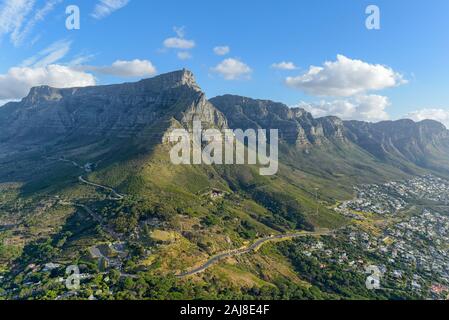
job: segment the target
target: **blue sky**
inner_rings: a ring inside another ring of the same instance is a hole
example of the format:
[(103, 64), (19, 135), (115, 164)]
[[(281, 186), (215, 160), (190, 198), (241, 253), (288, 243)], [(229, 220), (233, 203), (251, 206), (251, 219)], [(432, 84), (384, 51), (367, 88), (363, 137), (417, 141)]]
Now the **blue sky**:
[[(317, 116), (333, 113), (346, 119), (358, 119), (372, 121), (397, 118), (406, 116), (415, 119), (434, 118), (449, 125), (449, 36), (449, 4), (448, 0), (419, 1), (415, 0), (375, 1), (349, 0), (334, 1), (330, 0), (228, 1), (132, 0), (0, 0), (0, 101), (20, 98), (30, 85), (45, 84), (60, 86), (104, 84), (136, 80), (186, 67), (194, 72), (198, 82), (209, 97), (229, 93), (274, 100), (305, 107)], [(365, 10), (369, 4), (377, 5), (380, 10), (381, 30), (368, 30), (364, 24), (367, 17)], [(80, 10), (80, 30), (67, 30), (65, 9), (68, 5), (77, 5)], [(223, 48), (220, 56), (213, 50), (217, 47), (228, 47), (229, 52)], [(321, 67), (318, 71), (310, 66)]]

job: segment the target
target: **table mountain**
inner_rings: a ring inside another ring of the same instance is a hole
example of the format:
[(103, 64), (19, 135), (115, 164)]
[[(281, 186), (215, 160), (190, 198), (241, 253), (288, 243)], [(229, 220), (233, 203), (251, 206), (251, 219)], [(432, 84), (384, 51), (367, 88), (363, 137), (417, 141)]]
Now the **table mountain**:
[(222, 114), (215, 109), (207, 100), (196, 83), (192, 73), (186, 70), (166, 74), (134, 83), (79, 88), (59, 89), (44, 86), (32, 88), (28, 96), (20, 102), (14, 102), (7, 104), (0, 109), (0, 138), (2, 142), (27, 143), (34, 142), (47, 143), (57, 139), (73, 137), (79, 138), (92, 137), (104, 137), (123, 138), (146, 136), (161, 137), (169, 125), (170, 120), (175, 120), (186, 126), (195, 117), (204, 122), (221, 127), (226, 126), (226, 122)]

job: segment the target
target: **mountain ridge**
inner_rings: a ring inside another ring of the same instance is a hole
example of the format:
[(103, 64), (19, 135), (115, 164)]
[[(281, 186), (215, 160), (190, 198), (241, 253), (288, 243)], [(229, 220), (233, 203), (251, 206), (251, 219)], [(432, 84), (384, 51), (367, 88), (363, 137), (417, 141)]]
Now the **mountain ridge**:
[(60, 89), (43, 86), (32, 88), (27, 96), (19, 102), (10, 102), (0, 109), (0, 142), (13, 146), (23, 144), (33, 145), (62, 144), (70, 145), (67, 141), (85, 141), (86, 145), (101, 139), (132, 139), (130, 145), (146, 145), (146, 149), (166, 141), (167, 132), (174, 128), (190, 128), (194, 119), (202, 121), (204, 127), (240, 129), (279, 129), (284, 154), (294, 152), (296, 157), (306, 157), (311, 151), (331, 150), (334, 157), (348, 163), (350, 154), (338, 150), (351, 148), (363, 158), (365, 153), (377, 161), (389, 164), (407, 173), (417, 172), (417, 167), (449, 173), (449, 131), (440, 123), (430, 120), (415, 122), (411, 120), (386, 121), (375, 123), (356, 121), (344, 121), (334, 116), (314, 118), (312, 114), (301, 108), (290, 108), (285, 104), (268, 100), (260, 100), (234, 95), (224, 95), (208, 99), (197, 83), (192, 72), (184, 69), (135, 82), (120, 84), (79, 88), (66, 88)]
[[(165, 90), (184, 86), (188, 87), (205, 95), (196, 81), (193, 73), (186, 69), (182, 69), (134, 82), (127, 82), (119, 84), (101, 85), (84, 87), (62, 88), (56, 88), (44, 85), (31, 88), (28, 95), (20, 101), (6, 103), (2, 108), (8, 109), (21, 104), (25, 106), (35, 106), (43, 103), (58, 102), (62, 99), (72, 96), (80, 95), (80, 93), (84, 93), (88, 95), (99, 91), (110, 94), (120, 94), (124, 91), (131, 90), (131, 94), (143, 94), (146, 90), (150, 91)], [(343, 120), (333, 115), (315, 118), (309, 112), (302, 108), (292, 108), (281, 102), (277, 102), (267, 99), (256, 99), (243, 96), (226, 94), (207, 99), (212, 102), (227, 98), (234, 99), (240, 99), (243, 101), (253, 101), (278, 110), (283, 109), (289, 119), (303, 117), (319, 121), (327, 121), (331, 123), (357, 123), (366, 126), (379, 126), (389, 124), (397, 125), (406, 122), (410, 124), (418, 125), (431, 124), (442, 127), (447, 130), (442, 123), (437, 121), (428, 119), (417, 122), (410, 119), (405, 119), (391, 120), (376, 122), (370, 122), (355, 120)], [(159, 84), (155, 87), (151, 85), (155, 83)]]

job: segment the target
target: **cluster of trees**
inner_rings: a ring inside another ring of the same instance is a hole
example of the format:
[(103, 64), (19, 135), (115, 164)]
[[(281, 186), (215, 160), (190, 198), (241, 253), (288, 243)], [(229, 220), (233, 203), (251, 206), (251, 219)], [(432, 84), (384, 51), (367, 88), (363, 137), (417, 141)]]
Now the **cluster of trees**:
[(5, 244), (3, 239), (0, 239), (0, 264), (4, 263), (6, 264), (10, 262), (12, 260), (20, 256), (22, 251), (21, 247), (20, 246), (12, 245)]

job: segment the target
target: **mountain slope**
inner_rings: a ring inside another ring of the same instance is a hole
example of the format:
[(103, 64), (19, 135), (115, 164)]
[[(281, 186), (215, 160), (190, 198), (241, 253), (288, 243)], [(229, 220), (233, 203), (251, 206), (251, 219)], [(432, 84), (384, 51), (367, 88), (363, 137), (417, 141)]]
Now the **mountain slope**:
[(448, 174), (449, 163), (447, 155), (449, 154), (449, 131), (440, 123), (431, 120), (427, 120), (416, 123), (410, 120), (401, 120), (397, 121), (389, 121), (372, 124), (355, 121), (345, 121), (346, 133), (349, 139), (379, 159), (388, 163), (400, 165), (404, 168), (408, 165), (404, 162), (412, 163), (423, 168), (435, 170), (441, 173)]
[[(417, 123), (410, 120), (383, 122), (375, 124), (356, 121), (343, 121), (335, 117), (313, 118), (311, 114), (300, 108), (288, 108), (285, 104), (264, 100), (258, 100), (237, 96), (227, 95), (214, 98), (210, 100), (227, 118), (230, 127), (279, 129), (281, 138), (285, 141), (285, 154), (290, 154), (289, 163), (310, 172), (325, 174), (332, 171), (336, 174), (351, 174), (354, 168), (357, 172), (354, 176), (367, 179), (395, 175), (421, 174), (428, 169), (437, 171), (441, 174), (447, 174), (449, 166), (448, 158), (449, 152), (449, 131), (440, 123), (433, 121), (424, 121)], [(326, 159), (330, 157), (332, 164), (326, 165)], [(358, 167), (366, 172), (357, 171)]]

